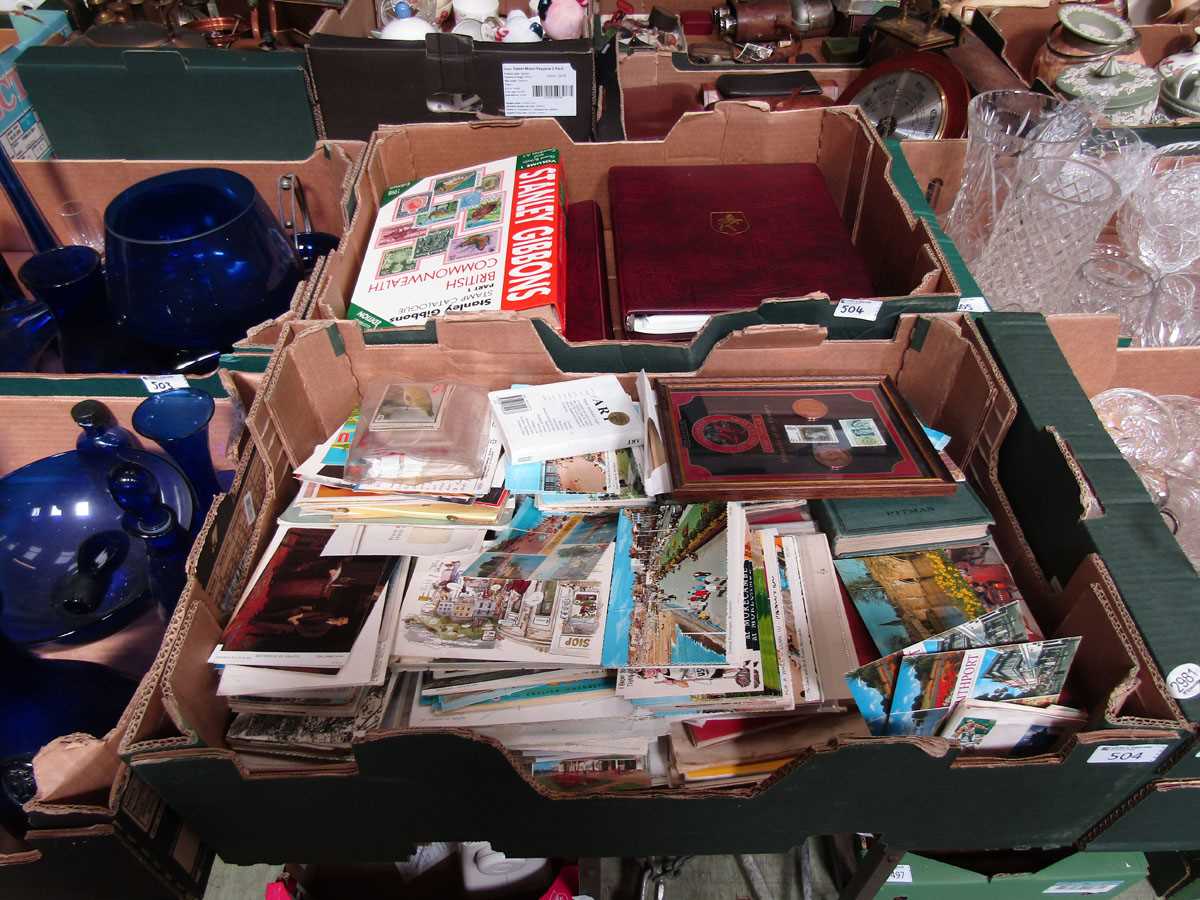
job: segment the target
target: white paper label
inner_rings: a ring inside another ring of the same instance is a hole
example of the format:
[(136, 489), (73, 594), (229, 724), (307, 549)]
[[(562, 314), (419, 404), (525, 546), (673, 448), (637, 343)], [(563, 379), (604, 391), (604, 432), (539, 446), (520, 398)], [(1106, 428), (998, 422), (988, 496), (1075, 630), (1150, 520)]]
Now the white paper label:
[(504, 63), (502, 67), (505, 115), (509, 117), (524, 116), (575, 116), (577, 108), (576, 87), (576, 76), (574, 68), (569, 63), (542, 64)]
[(1156, 761), (1167, 748), (1167, 744), (1145, 744), (1141, 745), (1103, 745), (1096, 748), (1088, 759), (1088, 763), (1111, 763), (1148, 764)]
[(180, 388), (188, 388), (188, 382), (183, 374), (170, 374), (155, 376), (142, 376), (141, 378), (148, 392), (152, 394)]
[(870, 321), (876, 320), (883, 302), (879, 300), (852, 300), (842, 299), (837, 305), (834, 311), (834, 317), (845, 317), (862, 319)]
[(1054, 883), (1042, 893), (1047, 894), (1081, 894), (1094, 895), (1107, 893), (1123, 885), (1125, 881), (1075, 881)]
[(896, 866), (891, 874), (887, 879), (887, 883), (913, 883), (913, 878), (911, 865), (905, 864), (901, 864)]
[(987, 302), (983, 297), (975, 296), (973, 297), (961, 297), (957, 307), (958, 312), (986, 312), (990, 311), (990, 307)]
[(254, 500), (251, 494), (248, 492), (244, 494), (241, 502), (242, 512), (247, 525), (253, 527), (256, 517), (256, 513)]
[(1185, 663), (1173, 668), (1167, 676), (1167, 683), (1170, 695), (1177, 699), (1190, 699), (1200, 694), (1200, 666), (1195, 663)]

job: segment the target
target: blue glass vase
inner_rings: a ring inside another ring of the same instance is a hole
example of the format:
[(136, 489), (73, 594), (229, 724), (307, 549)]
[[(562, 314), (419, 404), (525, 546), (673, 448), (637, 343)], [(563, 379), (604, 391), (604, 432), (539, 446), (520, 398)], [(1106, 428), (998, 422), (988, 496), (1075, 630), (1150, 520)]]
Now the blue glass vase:
[(227, 349), (252, 326), (286, 311), (301, 274), (297, 256), (266, 204), (248, 179), (229, 170), (201, 168), (167, 173), (142, 181), (119, 194), (105, 209), (106, 274), (110, 304), (119, 325), (139, 342), (185, 360)]
[(34, 297), (44, 303), (52, 312), (59, 331), (59, 345), (64, 371), (71, 373), (117, 372), (125, 370), (113, 330), (113, 318), (108, 306), (101, 258), (93, 248), (79, 245), (56, 248), (33, 256), (21, 266), (17, 276)]
[(15, 643), (30, 645), (53, 641), (83, 641), (98, 638), (117, 630), (145, 609), (151, 600), (146, 547), (129, 536), (123, 526), (124, 511), (109, 493), (108, 476), (114, 465), (131, 460), (151, 470), (160, 488), (160, 499), (174, 510), (180, 522), (193, 523), (195, 508), (191, 487), (171, 461), (138, 448), (135, 439), (117, 424), (105, 407), (101, 414), (89, 403), (78, 415), (85, 423), (76, 449), (38, 460), (0, 479), (0, 611), (0, 633)]
[(133, 413), (133, 425), (138, 434), (159, 444), (185, 473), (196, 495), (196, 530), (202, 522), (215, 496), (221, 492), (209, 449), (208, 425), (215, 411), (214, 399), (205, 391), (189, 387), (170, 390), (154, 394), (142, 401)]
[(188, 535), (180, 525), (173, 509), (162, 502), (160, 490), (156, 480), (149, 470), (139, 464), (125, 462), (117, 465), (109, 472), (108, 483), (111, 496), (124, 511), (122, 525), (127, 533), (144, 542), (148, 560), (148, 574), (151, 594), (156, 602), (169, 614), (173, 611), (186, 583), (185, 564), (190, 548)]
[(60, 244), (12, 163), (5, 149), (0, 146), (0, 182), (14, 210), (20, 219), (35, 251), (41, 253), (54, 249)]

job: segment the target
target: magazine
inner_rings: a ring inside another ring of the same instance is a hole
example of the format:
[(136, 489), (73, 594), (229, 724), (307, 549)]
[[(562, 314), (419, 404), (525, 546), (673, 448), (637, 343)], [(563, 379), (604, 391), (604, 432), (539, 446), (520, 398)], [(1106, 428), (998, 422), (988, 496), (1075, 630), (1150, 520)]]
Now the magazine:
[(1031, 638), (1042, 636), (995, 544), (990, 539), (976, 545), (836, 559), (833, 564), (881, 655), (897, 651), (982, 615), (992, 609), (1013, 602), (1019, 603)]
[(937, 735), (955, 703), (968, 699), (1015, 702), (1036, 706), (1049, 706), (1057, 701), (1080, 640), (1076, 637), (994, 647), (905, 656), (901, 659), (886, 729), (888, 735)]

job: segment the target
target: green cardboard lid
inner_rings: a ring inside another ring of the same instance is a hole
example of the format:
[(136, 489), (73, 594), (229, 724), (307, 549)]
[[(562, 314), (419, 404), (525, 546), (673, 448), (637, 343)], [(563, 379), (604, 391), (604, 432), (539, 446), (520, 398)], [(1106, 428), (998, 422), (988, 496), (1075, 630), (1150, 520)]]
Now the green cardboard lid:
[(1120, 61), (1110, 56), (1101, 66), (1079, 66), (1068, 68), (1058, 76), (1055, 87), (1063, 94), (1071, 99), (1087, 97), (1100, 102), (1105, 110), (1110, 111), (1140, 106), (1152, 101), (1158, 96), (1161, 78), (1155, 70), (1143, 65)]
[(1089, 5), (1077, 4), (1070, 4), (1059, 7), (1058, 18), (1064, 29), (1078, 37), (1091, 42), (1111, 46), (1118, 46), (1133, 40), (1136, 34), (1131, 24), (1125, 20), (1111, 13)]

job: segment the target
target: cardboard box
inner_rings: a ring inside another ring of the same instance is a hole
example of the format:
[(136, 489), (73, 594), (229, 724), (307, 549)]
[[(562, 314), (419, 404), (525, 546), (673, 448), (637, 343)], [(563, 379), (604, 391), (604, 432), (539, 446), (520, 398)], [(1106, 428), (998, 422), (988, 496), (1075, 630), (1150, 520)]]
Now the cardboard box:
[(272, 52), (209, 49), (132, 49), (78, 45), (30, 48), (18, 61), (17, 69), (58, 157), (70, 159), (165, 159), (225, 160), (234, 158), (266, 160), (297, 159), (310, 152), (317, 138), (304, 55), (295, 49)]
[[(65, 734), (41, 748), (33, 762), (38, 794), (27, 807), (30, 831), (0, 846), (0, 896), (35, 896), (38, 890), (49, 896), (101, 897), (111, 884), (113, 898), (177, 896), (183, 898), (202, 897), (212, 854), (146, 784), (131, 779), (116, 750), (130, 719), (130, 710), (107, 735)], [(130, 429), (132, 412), (150, 391), (138, 376), (72, 376), (0, 375), (0, 476), (46, 456), (73, 449), (80, 430), (70, 416), (70, 408), (81, 399), (94, 398), (104, 402), (122, 425)], [(115, 634), (86, 644), (61, 643), (39, 647), (39, 655), (50, 658), (83, 660), (113, 665), (133, 678), (144, 678), (129, 706), (135, 708), (171, 627), (158, 608), (152, 606)], [(192, 385), (213, 393), (217, 406), (209, 428), (210, 449), (218, 472), (236, 467), (244, 444), (244, 400), (226, 393), (226, 387), (236, 388), (236, 380), (226, 374), (191, 380)], [(21, 887), (21, 892), (8, 894), (8, 887)]]
[(1150, 852), (1146, 854), (1149, 866), (1149, 880), (1157, 895), (1172, 900), (1197, 900), (1200, 895), (1200, 849), (1182, 852)]
[(1068, 851), (1015, 853), (1007, 851), (995, 854), (930, 856), (912, 853), (906, 855), (876, 896), (878, 900), (1031, 900), (1041, 900), (1048, 895), (1081, 895), (1115, 897), (1147, 875), (1146, 857), (1139, 853), (1073, 853)]
[[(669, 97), (680, 110), (690, 100), (692, 110), (699, 111), (707, 104), (702, 89), (714, 85), (718, 76), (731, 73), (748, 76), (789, 73), (799, 69), (810, 70), (829, 99), (836, 100), (863, 71), (862, 67), (850, 67), (822, 64), (806, 64), (798, 66), (767, 66), (732, 64), (728, 67), (700, 66), (690, 63), (685, 53), (668, 54), (650, 51), (634, 53), (618, 58), (616, 70), (619, 98), (610, 98), (606, 93), (605, 104), (616, 102), (620, 104), (622, 130), (628, 136), (627, 118), (632, 108), (637, 116), (648, 101), (657, 111), (663, 102), (660, 98)], [(820, 59), (821, 38), (803, 40), (803, 49)]]
[(0, 69), (0, 145), (11, 159), (42, 159), (51, 156), (52, 149), (37, 113), (33, 108), (15, 66), (17, 60), (26, 49), (39, 45), (59, 43), (71, 34), (72, 28), (65, 11), (51, 9), (40, 9), (32, 15), (10, 15), (4, 28), (0, 28)]
[(147, 784), (131, 776), (127, 767), (122, 766), (110, 792), (93, 813), (85, 815), (77, 808), (60, 815), (37, 815), (38, 825), (21, 836), (10, 835), (0, 827), (0, 894), (15, 898), (40, 897), (76, 900), (162, 900), (167, 896), (183, 900), (202, 900), (214, 855)]
[(331, 255), (317, 286), (311, 317), (344, 318), (382, 194), (389, 185), (551, 146), (559, 150), (568, 202), (598, 201), (605, 221), (610, 303), (618, 335), (623, 335), (618, 309), (607, 178), (608, 168), (618, 165), (657, 165), (816, 162), (855, 245), (862, 249), (880, 298), (929, 297), (943, 310), (955, 308), (959, 288), (928, 224), (913, 215), (890, 178), (890, 155), (855, 106), (773, 113), (742, 103), (726, 102), (709, 112), (686, 116), (665, 141), (582, 144), (570, 142), (556, 123), (536, 118), (515, 123), (419, 125), (383, 129), (373, 136), (353, 196), (354, 218), (338, 252)]
[[(423, 41), (387, 41), (370, 38), (368, 32), (378, 27), (374, 0), (350, 0), (340, 9), (326, 10), (314, 29), (307, 53), (316, 91), (318, 115), (325, 138), (367, 140), (379, 127), (406, 123), (470, 121), (504, 115), (515, 103), (535, 104), (542, 114), (553, 114), (563, 129), (575, 141), (591, 140), (596, 108), (595, 63), (591, 38), (521, 44), (475, 41), (465, 35), (431, 34)], [(572, 72), (573, 97), (537, 100), (529, 95), (530, 84), (549, 73), (557, 79), (564, 66)], [(528, 10), (526, 0), (501, 0), (501, 15), (512, 9)], [(476, 96), (479, 101), (461, 113), (462, 101)]]
[[(250, 179), (274, 214), (280, 216), (279, 179), (283, 174), (295, 173), (304, 188), (314, 229), (341, 235), (354, 210), (344, 206), (346, 195), (356, 176), (365, 145), (358, 141), (326, 142), (307, 149), (305, 158), (287, 161), (258, 162), (241, 160), (213, 162), (195, 161), (148, 162), (123, 160), (59, 160), (19, 161), (14, 166), (51, 227), (62, 240), (70, 240), (59, 220), (58, 209), (69, 200), (82, 202), (102, 218), (107, 205), (123, 190), (148, 177), (197, 166), (216, 165), (236, 171)], [(0, 248), (15, 274), (32, 251), (28, 238), (6, 195), (0, 194)], [(273, 323), (264, 323), (252, 329), (242, 349), (257, 346), (268, 350), (278, 337), (278, 322), (306, 313), (321, 265), (296, 288), (290, 308)]]
[[(235, 513), (202, 536), (212, 566), (196, 573), (179, 614), (177, 638), (122, 743), (122, 754), (227, 861), (246, 862), (299, 857), (315, 861), (392, 859), (412, 842), (461, 839), (467, 831), (514, 855), (632, 855), (780, 850), (811, 833), (881, 831), (892, 846), (959, 848), (1068, 844), (1129, 791), (1154, 776), (1152, 766), (1089, 764), (1101, 748), (1154, 742), (1167, 752), (1185, 737), (1171, 703), (1145, 674), (1146, 652), (1122, 623), (1121, 603), (1098, 556), (1088, 557), (1064, 592), (1053, 593), (1036, 567), (995, 471), (995, 450), (1017, 412), (971, 321), (956, 315), (896, 317), (895, 333), (872, 340), (834, 340), (818, 326), (765, 323), (796, 320), (786, 312), (812, 304), (796, 301), (765, 305), (752, 325), (740, 314), (719, 317), (693, 345), (568, 345), (540, 322), (502, 313), (451, 317), (424, 333), (362, 330), (350, 322), (289, 324), (249, 419), (258, 451), (243, 463), (240, 486), (227, 503), (258, 510), (254, 521)], [(821, 739), (796, 761), (756, 789), (680, 799), (660, 790), (566, 804), (516, 770), (504, 749), (459, 730), (378, 733), (356, 744), (353, 763), (251, 770), (223, 741), (229, 710), (215, 694), (216, 675), (206, 661), (227, 613), (297, 486), (290, 471), (359, 398), (360, 387), (374, 377), (453, 376), (494, 388), (515, 382), (538, 383), (605, 370), (617, 371), (629, 386), (643, 364), (648, 370), (728, 375), (890, 373), (923, 420), (955, 436), (950, 453), (969, 472), (999, 518), (997, 537), (1049, 635), (1083, 635), (1071, 687), (1093, 714), (1092, 725), (1056, 753), (1030, 760), (964, 758), (942, 738)], [(946, 816), (945, 810), (965, 797), (986, 816)]]

